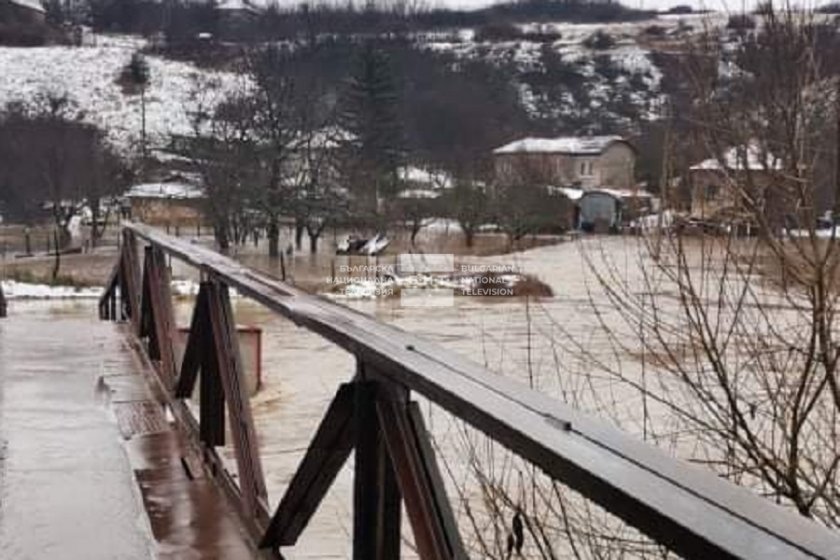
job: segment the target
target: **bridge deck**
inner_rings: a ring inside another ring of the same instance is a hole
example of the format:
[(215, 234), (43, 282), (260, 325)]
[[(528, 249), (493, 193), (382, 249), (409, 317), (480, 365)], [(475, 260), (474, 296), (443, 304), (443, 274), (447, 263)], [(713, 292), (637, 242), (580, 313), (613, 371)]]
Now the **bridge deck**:
[(197, 558), (250, 558), (254, 557), (237, 517), (214, 485), (204, 479), (200, 462), (190, 455), (190, 448), (168, 424), (143, 371), (143, 366), (116, 325), (91, 321), (89, 308), (80, 314), (56, 315), (34, 306), (0, 322), (0, 557), (24, 560), (50, 557), (98, 559)]

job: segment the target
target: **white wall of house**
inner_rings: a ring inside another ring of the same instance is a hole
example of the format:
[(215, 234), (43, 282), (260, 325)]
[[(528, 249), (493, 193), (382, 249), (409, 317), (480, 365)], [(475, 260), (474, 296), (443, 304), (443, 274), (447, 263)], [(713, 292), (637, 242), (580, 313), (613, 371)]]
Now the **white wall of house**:
[(600, 188), (630, 189), (634, 184), (635, 151), (626, 142), (612, 142), (602, 153), (584, 154), (516, 152), (496, 154), (495, 159), (496, 178), (501, 181), (538, 181), (557, 186), (579, 185), (585, 189)]

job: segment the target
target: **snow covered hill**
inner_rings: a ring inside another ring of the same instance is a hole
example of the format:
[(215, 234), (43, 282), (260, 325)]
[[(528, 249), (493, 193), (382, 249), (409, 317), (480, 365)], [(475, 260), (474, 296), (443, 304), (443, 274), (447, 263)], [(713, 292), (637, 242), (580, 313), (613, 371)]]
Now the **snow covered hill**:
[[(145, 46), (144, 39), (128, 36), (96, 35), (87, 46), (76, 47), (58, 46), (21, 48), (0, 46), (0, 106), (17, 101), (30, 101), (40, 93), (67, 93), (78, 111), (84, 113), (84, 119), (106, 130), (110, 141), (122, 151), (135, 149), (140, 137), (141, 123), (140, 95), (125, 95), (116, 80), (133, 53)], [(198, 86), (202, 96), (207, 96), (211, 86), (218, 94), (240, 85), (242, 78), (230, 73), (210, 72), (189, 64), (149, 56), (148, 60), (151, 82), (146, 94), (146, 112), (147, 130), (151, 142), (163, 144), (170, 133), (188, 133), (191, 129), (189, 112), (196, 107)]]
[(533, 117), (550, 120), (566, 130), (578, 130), (595, 123), (605, 130), (627, 130), (642, 121), (657, 118), (661, 109), (663, 72), (655, 63), (654, 51), (667, 49), (702, 29), (714, 28), (722, 29), (726, 22), (724, 14), (695, 14), (676, 17), (664, 17), (634, 22), (606, 24), (546, 23), (517, 25), (518, 37), (489, 39), (472, 29), (417, 36), (418, 47), (455, 55), (459, 59), (470, 60), (481, 59), (512, 71), (520, 94), (521, 103)]
[[(594, 24), (547, 23), (519, 25), (516, 37), (481, 37), (481, 30), (465, 29), (415, 35), (416, 48), (452, 54), (456, 60), (481, 59), (513, 72), (521, 102), (533, 117), (549, 120), (565, 130), (577, 130), (596, 123), (603, 129), (625, 130), (646, 119), (656, 118), (660, 106), (662, 73), (655, 63), (652, 51), (710, 24), (721, 26), (725, 21), (688, 16), (627, 23), (602, 25)], [(144, 40), (133, 36), (95, 35), (81, 47), (56, 46), (28, 48), (0, 47), (0, 107), (12, 101), (28, 101), (41, 92), (67, 93), (84, 118), (106, 130), (111, 141), (124, 152), (135, 150), (140, 136), (141, 118), (140, 95), (127, 95), (116, 80), (133, 53), (146, 46)], [(228, 91), (248, 86), (244, 76), (201, 69), (189, 63), (148, 56), (151, 78), (146, 97), (147, 130), (152, 144), (164, 145), (170, 133), (183, 134), (191, 132), (190, 114), (197, 106), (199, 94), (202, 103), (219, 99)], [(606, 44), (592, 44), (596, 33), (610, 37)]]

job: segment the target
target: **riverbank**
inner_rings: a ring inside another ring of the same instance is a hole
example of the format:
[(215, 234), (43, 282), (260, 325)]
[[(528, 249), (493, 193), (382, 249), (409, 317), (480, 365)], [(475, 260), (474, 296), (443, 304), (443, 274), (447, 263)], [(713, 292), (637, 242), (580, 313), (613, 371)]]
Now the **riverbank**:
[[(103, 240), (99, 247), (85, 252), (61, 255), (59, 273), (54, 276), (55, 256), (46, 252), (46, 232), (32, 228), (30, 244), (34, 254), (30, 256), (25, 254), (24, 230), (22, 226), (0, 225), (0, 246), (5, 247), (0, 256), (0, 279), (27, 284), (81, 288), (102, 287), (110, 275), (118, 254), (116, 237), (110, 236)], [(315, 253), (309, 251), (308, 240), (304, 239), (302, 250), (294, 250), (293, 231), (286, 229), (281, 234), (280, 246), (285, 248), (283, 258), (268, 258), (266, 240), (234, 247), (228, 253), (242, 263), (291, 282), (308, 291), (319, 292), (326, 281), (331, 281), (337, 269), (343, 264), (357, 262), (357, 258), (340, 257), (335, 254), (336, 244), (348, 234), (343, 231), (332, 231), (322, 237)], [(409, 232), (401, 230), (393, 232), (390, 245), (376, 262), (392, 262), (402, 253), (449, 254), (467, 259), (499, 258), (501, 262), (509, 260), (510, 255), (521, 251), (564, 243), (572, 238), (568, 235), (549, 235), (529, 236), (512, 243), (502, 233), (488, 232), (477, 234), (471, 247), (467, 247), (463, 236), (456, 224), (440, 221), (421, 232), (412, 245)], [(215, 248), (213, 236), (183, 236), (194, 243)]]

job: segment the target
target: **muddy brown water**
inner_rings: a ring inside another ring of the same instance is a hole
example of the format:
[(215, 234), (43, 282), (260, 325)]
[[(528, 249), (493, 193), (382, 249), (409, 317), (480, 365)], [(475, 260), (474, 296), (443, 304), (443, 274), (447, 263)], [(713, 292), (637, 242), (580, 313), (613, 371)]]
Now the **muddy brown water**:
[[(521, 298), (456, 297), (449, 307), (405, 307), (399, 297), (370, 300), (338, 300), (344, 304), (458, 352), (490, 368), (547, 393), (586, 405), (587, 395), (596, 390), (613, 403), (613, 410), (631, 419), (638, 414), (639, 401), (616, 386), (611, 379), (588, 378), (585, 383), (568, 372), (581, 367), (567, 346), (567, 336), (575, 336), (597, 354), (609, 354), (608, 342), (599, 336), (591, 305), (607, 305), (595, 295), (581, 251), (587, 249), (576, 241), (541, 247), (510, 255), (458, 257), (458, 264), (510, 267), (535, 276), (552, 287), (555, 297), (527, 301)], [(262, 327), (264, 386), (253, 402), (271, 505), (276, 506), (339, 384), (350, 380), (356, 371), (353, 357), (334, 345), (245, 299), (234, 300), (238, 323)], [(296, 547), (283, 552), (289, 558), (347, 558), (351, 556), (352, 512), (352, 461), (351, 457)], [(293, 260), (286, 273), (294, 273), (297, 282), (311, 288), (328, 286), (336, 262), (361, 269), (366, 264), (382, 264), (386, 259), (368, 261), (360, 258), (336, 260), (324, 251), (316, 257), (303, 256)], [(467, 467), (461, 460), (457, 424), (450, 415), (421, 401), (427, 422), (441, 448), (448, 451), (449, 468), (461, 473)], [(606, 250), (629, 269), (636, 241), (618, 238), (591, 239), (592, 250)], [(249, 265), (280, 276), (279, 263), (253, 252), (238, 257)], [(192, 304), (183, 301), (175, 307), (179, 323), (186, 325)], [(404, 534), (410, 543), (410, 530), (404, 521)], [(410, 545), (406, 545), (405, 555), (411, 557)]]
[[(587, 273), (579, 242), (540, 247), (511, 255), (468, 258), (471, 263), (513, 266), (549, 284), (555, 295), (545, 299), (458, 297), (450, 307), (404, 307), (398, 298), (342, 302), (383, 321), (429, 339), (541, 391), (570, 400), (579, 392), (579, 405), (588, 406), (584, 393), (601, 392), (628, 420), (638, 414), (638, 400), (608, 379), (589, 378), (584, 386), (567, 372), (584, 367), (562, 341), (573, 335), (595, 353), (609, 354), (609, 346), (598, 331), (592, 310), (593, 280)], [(355, 366), (350, 355), (317, 336), (245, 299), (234, 299), (238, 324), (258, 326), (263, 330), (263, 388), (252, 401), (271, 505), (276, 506), (339, 383), (352, 379)], [(99, 434), (83, 444), (93, 451), (80, 454), (81, 441), (49, 436), (56, 453), (67, 455), (68, 469), (77, 464), (83, 472), (89, 460), (113, 466), (106, 473), (85, 475), (82, 485), (71, 485), (67, 473), (25, 475), (48, 478), (45, 488), (64, 488), (68, 501), (91, 500), (91, 517), (73, 523), (101, 523), (100, 536), (123, 558), (142, 558), (143, 544), (136, 535), (136, 501), (131, 501), (131, 478), (124, 472), (125, 460), (112, 448), (111, 435)], [(67, 363), (73, 364), (75, 347), (101, 344), (109, 338), (97, 335), (104, 327), (96, 323), (95, 302), (13, 302), (11, 317), (0, 324), (0, 330), (32, 329), (33, 335), (25, 348), (2, 348), (4, 381), (21, 365), (37, 360), (41, 348), (66, 348)], [(42, 552), (64, 549), (61, 557), (73, 558), (73, 541), (86, 538), (56, 512), (38, 511), (38, 500), (25, 500), (26, 506), (15, 506), (14, 492), (23, 487), (7, 444), (0, 467), (0, 489), (6, 506), (0, 505), (0, 558), (26, 558), (14, 552), (32, 546)], [(351, 556), (352, 510), (352, 457), (295, 548), (283, 551), (287, 558), (346, 558)], [(16, 422), (26, 423), (24, 400), (46, 398), (54, 391), (76, 391), (88, 399), (96, 377), (91, 374), (62, 375), (55, 364), (41, 363), (34, 367), (26, 384), (3, 383), (0, 435)], [(294, 271), (302, 283), (328, 282), (334, 259), (327, 250), (318, 255), (293, 259)], [(620, 237), (583, 241), (608, 250), (618, 263), (630, 271), (636, 244)], [(432, 433), (443, 442), (454, 440), (452, 417), (423, 404)], [(279, 275), (278, 263), (253, 252), (239, 256), (243, 262)], [(179, 325), (188, 325), (192, 303), (183, 299), (175, 304)], [(114, 496), (101, 496), (97, 476), (117, 478)], [(55, 534), (44, 538), (26, 530), (34, 518), (36, 527), (56, 527)], [(65, 423), (31, 427), (34, 434), (46, 437), (51, 429), (59, 434)], [(83, 439), (85, 418), (68, 418), (71, 412), (58, 412), (70, 428), (78, 424)], [(87, 370), (91, 364), (77, 364), (76, 370)], [(596, 295), (594, 305), (607, 306)], [(186, 274), (176, 263), (175, 272)], [(49, 321), (58, 314), (63, 321)], [(444, 443), (441, 449), (456, 449)], [(38, 549), (38, 540), (48, 544)], [(404, 521), (404, 533), (411, 533)]]

